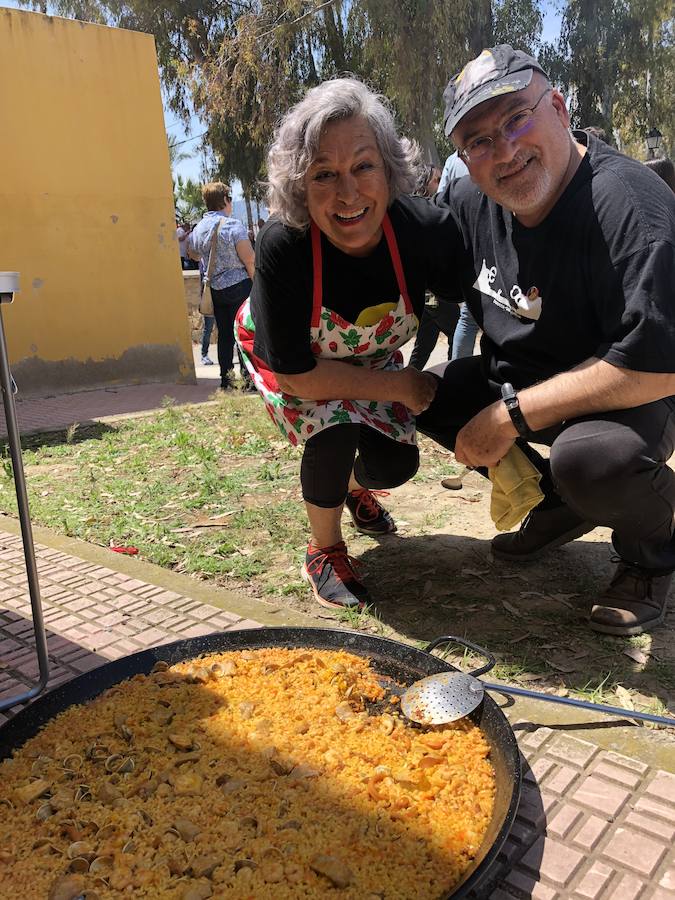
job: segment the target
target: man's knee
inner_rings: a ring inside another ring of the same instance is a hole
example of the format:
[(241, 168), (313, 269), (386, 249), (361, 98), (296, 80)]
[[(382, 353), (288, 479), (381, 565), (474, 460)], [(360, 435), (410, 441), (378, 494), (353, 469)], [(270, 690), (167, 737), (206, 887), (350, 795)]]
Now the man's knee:
[(635, 488), (635, 477), (653, 468), (655, 463), (646, 456), (643, 442), (637, 434), (628, 430), (608, 427), (608, 423), (600, 421), (579, 423), (568, 428), (552, 444), (550, 458), (551, 474), (556, 489), (562, 498), (577, 510), (597, 509), (598, 504), (608, 504), (612, 507), (622, 504)]

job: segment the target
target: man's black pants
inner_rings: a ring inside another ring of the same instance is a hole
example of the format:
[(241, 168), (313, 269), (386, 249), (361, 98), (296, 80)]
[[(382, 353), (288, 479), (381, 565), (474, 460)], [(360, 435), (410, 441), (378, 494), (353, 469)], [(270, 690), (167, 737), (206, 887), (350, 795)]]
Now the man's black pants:
[[(546, 496), (541, 508), (551, 507), (563, 502), (583, 520), (614, 529), (612, 539), (616, 551), (623, 560), (650, 569), (669, 571), (675, 569), (674, 515), (675, 511), (675, 473), (666, 465), (675, 448), (675, 398), (671, 397), (635, 408), (580, 417), (534, 434), (532, 440), (551, 447), (548, 461), (527, 443), (519, 440), (519, 444), (542, 474), (541, 488)], [(480, 356), (455, 360), (446, 368), (433, 403), (417, 420), (418, 429), (452, 451), (458, 432), (479, 411), (500, 397), (499, 386), (488, 382), (482, 370)]]

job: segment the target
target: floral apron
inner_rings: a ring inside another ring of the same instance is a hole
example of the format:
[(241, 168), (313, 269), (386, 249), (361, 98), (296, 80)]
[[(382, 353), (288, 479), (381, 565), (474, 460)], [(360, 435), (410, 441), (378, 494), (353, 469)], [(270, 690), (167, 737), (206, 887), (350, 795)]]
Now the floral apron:
[[(318, 358), (337, 360), (374, 369), (396, 370), (403, 368), (403, 358), (399, 348), (415, 334), (419, 324), (409, 297), (397, 243), (389, 217), (385, 215), (382, 225), (395, 273), (400, 294), (397, 307), (372, 325), (362, 326), (351, 323), (322, 305), (322, 256), (320, 232), (315, 223), (311, 222), (311, 233), (313, 268), (313, 307), (310, 332), (312, 353)], [(367, 425), (402, 443), (416, 444), (415, 418), (401, 402), (346, 400), (304, 400), (282, 392), (275, 376), (266, 363), (254, 354), (254, 325), (248, 299), (238, 311), (235, 324), (235, 335), (247, 369), (273, 420), (294, 446), (331, 426), (350, 422)]]

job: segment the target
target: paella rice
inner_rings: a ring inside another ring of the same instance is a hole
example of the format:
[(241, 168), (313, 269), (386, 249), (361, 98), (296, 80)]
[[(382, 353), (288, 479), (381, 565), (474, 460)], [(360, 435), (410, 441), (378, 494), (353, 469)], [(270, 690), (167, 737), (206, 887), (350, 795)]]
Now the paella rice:
[(134, 897), (197, 900), (209, 897), (248, 900), (339, 897), (354, 900), (435, 900), (448, 894), (471, 863), (492, 817), (495, 783), (488, 745), (480, 729), (468, 720), (435, 728), (411, 727), (386, 701), (385, 693), (367, 659), (344, 652), (276, 648), (213, 654), (171, 666), (159, 662), (151, 674), (136, 676), (112, 688), (88, 704), (67, 709), (0, 766), (0, 896), (58, 900)]

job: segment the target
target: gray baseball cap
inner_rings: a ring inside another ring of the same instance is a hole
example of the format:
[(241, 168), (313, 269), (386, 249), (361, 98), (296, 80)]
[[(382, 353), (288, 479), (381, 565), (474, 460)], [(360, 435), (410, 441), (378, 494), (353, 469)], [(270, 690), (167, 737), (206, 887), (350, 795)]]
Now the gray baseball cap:
[(534, 57), (505, 44), (482, 50), (480, 55), (471, 61), (457, 74), (451, 78), (444, 92), (445, 111), (444, 118), (445, 134), (449, 136), (461, 119), (473, 108), (489, 99), (507, 93), (523, 90), (530, 84), (533, 72), (537, 71), (548, 77)]

